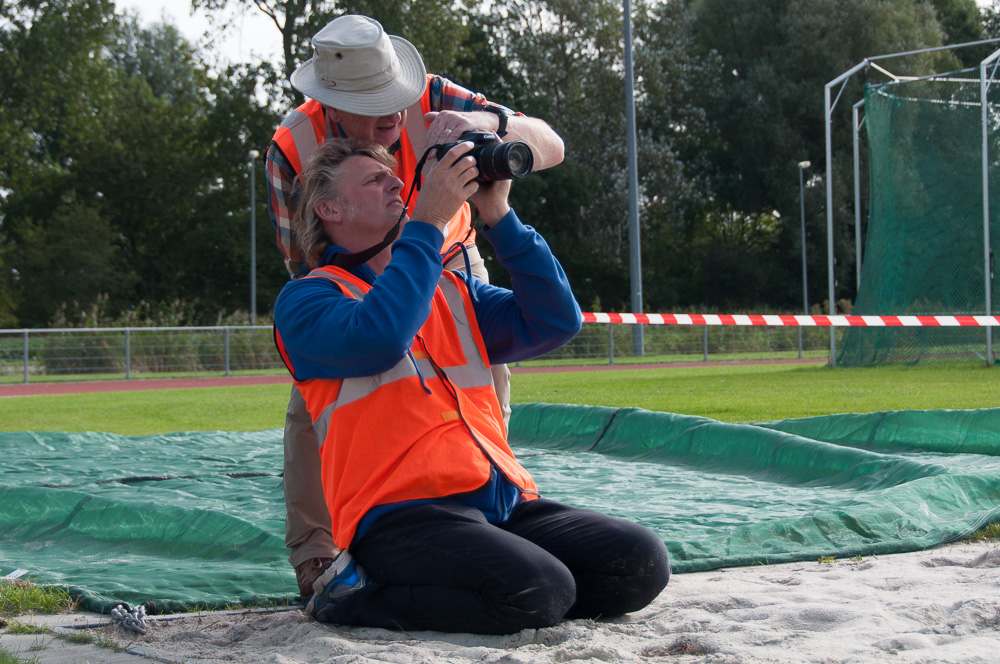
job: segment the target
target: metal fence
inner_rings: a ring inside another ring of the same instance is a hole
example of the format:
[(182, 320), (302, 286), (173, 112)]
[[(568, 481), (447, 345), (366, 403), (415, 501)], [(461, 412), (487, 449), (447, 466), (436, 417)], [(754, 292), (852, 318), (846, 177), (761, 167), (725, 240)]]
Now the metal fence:
[(598, 323), (585, 323), (580, 333), (571, 341), (562, 347), (528, 363), (580, 363), (578, 364), (688, 361), (737, 360), (760, 356), (799, 358), (806, 356), (819, 357), (829, 353), (829, 331), (824, 328), (745, 326), (643, 325), (644, 357), (638, 358), (633, 355), (632, 324)]
[[(37, 329), (0, 330), (0, 382), (10, 382), (67, 378), (124, 379), (182, 374), (205, 373), (228, 376), (234, 373), (260, 373), (285, 370), (274, 345), (271, 326), (231, 326), (223, 327), (172, 327)], [(803, 353), (818, 356), (829, 349), (829, 331), (818, 328), (711, 326), (644, 326), (645, 354), (641, 361), (690, 361), (716, 359), (745, 359), (758, 356), (803, 357)], [(631, 324), (584, 324), (581, 333), (564, 347), (522, 365), (547, 364), (608, 364), (634, 362)]]
[(20, 379), (24, 382), (45, 377), (137, 378), (141, 376), (173, 374), (210, 373), (228, 376), (235, 372), (250, 373), (284, 369), (274, 345), (271, 326), (177, 327), (0, 330), (0, 380)]

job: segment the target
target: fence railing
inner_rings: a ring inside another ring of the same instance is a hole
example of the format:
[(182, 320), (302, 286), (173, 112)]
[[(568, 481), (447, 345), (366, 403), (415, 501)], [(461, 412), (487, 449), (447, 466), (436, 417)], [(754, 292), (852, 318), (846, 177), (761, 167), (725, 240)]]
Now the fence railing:
[[(212, 327), (172, 327), (32, 329), (0, 330), (0, 382), (10, 382), (67, 378), (130, 379), (177, 374), (206, 373), (229, 376), (235, 373), (260, 373), (285, 370), (274, 346), (271, 326), (221, 326)], [(644, 326), (645, 354), (641, 359), (632, 355), (632, 324), (585, 323), (580, 334), (565, 346), (521, 365), (554, 364), (609, 364), (640, 361), (685, 361), (717, 359), (750, 359), (757, 354), (802, 357), (804, 353), (819, 357), (828, 349), (829, 338), (827, 330), (815, 328), (676, 326)]]
[(521, 365), (544, 364), (604, 364), (669, 361), (750, 360), (758, 357), (800, 359), (807, 356), (819, 359), (827, 357), (829, 352), (829, 330), (820, 328), (758, 327), (723, 327), (707, 325), (643, 325), (643, 357), (633, 355), (633, 325), (626, 323), (584, 323), (581, 332), (566, 345)]
[(229, 376), (235, 372), (259, 372), (284, 369), (276, 350), (270, 326), (224, 326), (220, 327), (171, 327), (36, 329), (0, 330), (0, 381), (18, 376), (26, 383), (34, 378), (79, 376), (136, 378), (140, 376), (207, 372)]
[[(960, 315), (825, 316), (787, 315), (623, 314), (586, 313), (582, 331), (566, 345), (520, 366), (571, 364), (584, 365), (633, 363), (802, 358), (829, 359), (831, 334), (839, 345), (847, 329), (863, 333), (884, 330), (952, 328), (970, 330), (1000, 327), (1000, 316)], [(212, 327), (157, 327), (0, 330), (0, 382), (89, 377), (108, 378), (164, 377), (168, 374), (212, 373), (216, 374), (281, 372), (285, 370), (274, 346), (271, 326), (220, 326)], [(891, 356), (883, 348), (879, 351), (891, 361), (907, 362), (977, 358), (977, 352), (963, 338), (957, 349), (941, 343), (918, 354)], [(643, 356), (633, 355), (633, 327), (643, 326)], [(993, 358), (987, 353), (987, 364), (993, 365)]]

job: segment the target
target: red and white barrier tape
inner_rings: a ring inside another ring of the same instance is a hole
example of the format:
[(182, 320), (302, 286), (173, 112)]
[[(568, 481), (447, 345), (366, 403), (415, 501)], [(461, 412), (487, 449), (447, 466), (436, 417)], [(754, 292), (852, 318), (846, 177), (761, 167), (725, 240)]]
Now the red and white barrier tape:
[(703, 325), (720, 326), (724, 325), (757, 326), (884, 327), (1000, 327), (1000, 316), (970, 315), (901, 315), (897, 316), (791, 315), (745, 315), (601, 313), (583, 312), (584, 323), (616, 323), (662, 325)]

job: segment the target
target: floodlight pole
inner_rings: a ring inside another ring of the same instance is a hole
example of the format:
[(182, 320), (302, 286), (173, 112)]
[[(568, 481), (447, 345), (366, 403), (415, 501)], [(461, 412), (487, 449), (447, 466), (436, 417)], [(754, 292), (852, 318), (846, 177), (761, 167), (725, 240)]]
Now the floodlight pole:
[(251, 265), (250, 270), (251, 292), (250, 325), (255, 325), (256, 311), (256, 261), (255, 238), (255, 161), (259, 154), (258, 150), (252, 150), (249, 152), (250, 166), (250, 184), (251, 206), (250, 232), (251, 244)]
[[(626, 98), (628, 180), (628, 218), (630, 258), (631, 303), (632, 313), (643, 314), (642, 291), (641, 250), (640, 227), (638, 217), (638, 201), (636, 129), (631, 24), (631, 13), (630, 0), (623, 0), (624, 8), (624, 42)], [(634, 324), (633, 329), (633, 355), (640, 356), (644, 355), (643, 328), (642, 324)]]
[[(802, 265), (803, 311), (804, 315), (809, 315), (807, 272), (806, 233), (805, 222), (804, 187), (804, 171), (812, 166), (810, 161), (803, 161), (798, 163), (799, 174), (801, 219)], [(802, 325), (798, 326), (798, 358), (802, 359), (803, 340), (802, 335)]]

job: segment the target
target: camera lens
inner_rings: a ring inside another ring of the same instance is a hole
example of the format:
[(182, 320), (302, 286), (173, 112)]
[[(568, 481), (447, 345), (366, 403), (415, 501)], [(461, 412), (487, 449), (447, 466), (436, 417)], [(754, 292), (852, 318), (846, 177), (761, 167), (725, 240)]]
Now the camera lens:
[(492, 181), (510, 179), (523, 178), (531, 172), (533, 164), (533, 155), (529, 146), (525, 143), (518, 141), (510, 142), (494, 143), (483, 146), (477, 155), (477, 166), (480, 172), (479, 179), (485, 181)]
[(508, 166), (513, 178), (520, 178), (525, 176), (530, 173), (533, 163), (533, 156), (528, 146), (522, 143), (512, 143), (511, 148), (508, 152), (507, 159)]

